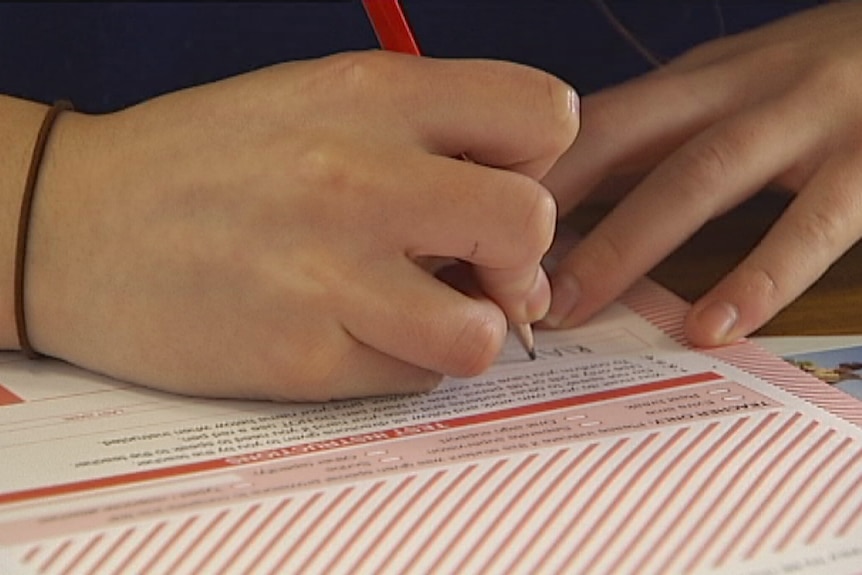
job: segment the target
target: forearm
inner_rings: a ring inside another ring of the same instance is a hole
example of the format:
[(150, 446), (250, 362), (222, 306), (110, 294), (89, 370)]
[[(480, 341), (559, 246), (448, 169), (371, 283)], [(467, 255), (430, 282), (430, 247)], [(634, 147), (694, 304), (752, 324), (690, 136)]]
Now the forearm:
[(41, 122), (47, 108), (43, 105), (5, 96), (0, 96), (0, 188), (0, 349), (18, 349), (18, 343), (14, 313), (14, 273), (16, 242), (20, 205), (35, 139)]

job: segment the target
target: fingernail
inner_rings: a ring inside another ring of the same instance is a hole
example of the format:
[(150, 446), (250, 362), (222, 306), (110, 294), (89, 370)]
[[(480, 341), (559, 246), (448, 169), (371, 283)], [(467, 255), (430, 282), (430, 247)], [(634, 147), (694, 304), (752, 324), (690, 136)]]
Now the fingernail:
[(580, 111), (580, 99), (576, 90), (572, 87), (567, 85), (564, 90), (554, 90), (552, 97), (552, 104), (555, 114), (559, 115), (559, 118), (566, 121), (570, 121), (572, 117), (578, 118)]
[(538, 268), (532, 285), (525, 299), (525, 315), (530, 323), (538, 320), (544, 317), (550, 305), (550, 295), (551, 293), (550, 284), (546, 274), (543, 269)]
[(706, 333), (710, 334), (711, 338), (717, 343), (728, 343), (729, 335), (738, 322), (739, 316), (739, 312), (737, 307), (729, 303), (720, 301), (716, 301), (709, 304), (700, 311), (697, 315), (697, 321)]
[(568, 92), (568, 107), (570, 112), (574, 115), (578, 115), (580, 110), (580, 100), (579, 96), (577, 92), (573, 87), (569, 87)]
[(552, 283), (552, 299), (550, 308), (542, 323), (553, 328), (561, 326), (564, 321), (572, 312), (580, 299), (581, 293), (580, 285), (577, 279), (568, 273), (555, 277)]

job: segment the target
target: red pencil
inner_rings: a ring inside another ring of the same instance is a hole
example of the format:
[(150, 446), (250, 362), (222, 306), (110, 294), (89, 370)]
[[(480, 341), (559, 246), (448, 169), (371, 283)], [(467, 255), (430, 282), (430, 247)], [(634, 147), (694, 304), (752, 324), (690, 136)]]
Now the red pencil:
[(410, 54), (419, 56), (420, 52), (408, 22), (398, 0), (363, 0), (363, 5), (370, 20), (381, 47), (385, 50)]
[[(361, 0), (381, 47), (385, 50), (421, 56), (420, 51), (406, 17), (398, 0)], [(532, 361), (536, 356), (534, 338), (531, 326), (527, 324), (514, 324), (513, 326), (521, 343)], [(466, 156), (462, 155), (462, 160), (471, 161)]]

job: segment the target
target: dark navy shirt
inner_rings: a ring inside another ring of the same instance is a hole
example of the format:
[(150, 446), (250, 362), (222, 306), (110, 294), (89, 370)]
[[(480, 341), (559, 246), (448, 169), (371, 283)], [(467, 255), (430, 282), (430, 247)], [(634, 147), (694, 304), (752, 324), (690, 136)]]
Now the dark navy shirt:
[[(69, 97), (80, 111), (103, 112), (119, 109), (162, 93), (223, 78), (274, 63), (321, 56), (341, 51), (374, 48), (378, 44), (359, 1), (274, 2), (270, 3), (24, 3), (0, 4), (0, 92), (43, 102)], [(403, 0), (423, 53), (437, 57), (484, 57), (517, 61), (551, 71), (585, 94), (649, 70), (651, 66), (611, 25), (595, 0)], [(819, 3), (815, 0), (603, 0), (609, 11), (653, 53), (667, 59), (704, 40), (744, 30)]]

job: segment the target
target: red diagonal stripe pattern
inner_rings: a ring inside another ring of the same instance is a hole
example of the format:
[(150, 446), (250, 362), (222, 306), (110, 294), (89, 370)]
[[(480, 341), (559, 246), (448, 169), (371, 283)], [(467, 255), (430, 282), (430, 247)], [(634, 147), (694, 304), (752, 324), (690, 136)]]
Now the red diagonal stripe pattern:
[[(862, 426), (862, 402), (808, 374), (767, 352), (753, 342), (747, 340), (735, 344), (713, 349), (699, 349), (700, 353), (735, 366), (771, 383), (849, 422)], [(679, 344), (686, 345), (682, 324), (687, 303), (650, 280), (644, 279), (621, 298), (622, 303), (668, 334)]]
[(800, 413), (771, 411), (740, 418), (727, 418), (564, 447), (557, 447), (316, 490), (299, 491), (92, 532), (82, 533), (18, 549), (20, 561), (40, 573), (109, 574), (123, 572), (162, 573), (432, 573), (575, 572), (588, 574), (689, 573), (716, 566), (730, 571), (764, 552), (786, 551), (837, 540), (858, 541), (862, 531), (858, 517), (862, 502), (862, 448), (849, 437)]

